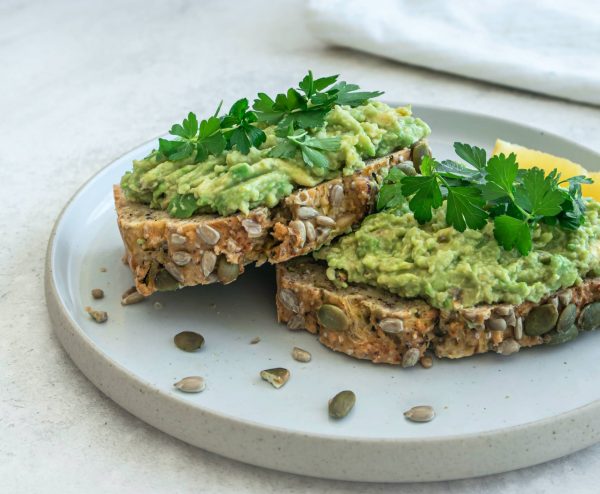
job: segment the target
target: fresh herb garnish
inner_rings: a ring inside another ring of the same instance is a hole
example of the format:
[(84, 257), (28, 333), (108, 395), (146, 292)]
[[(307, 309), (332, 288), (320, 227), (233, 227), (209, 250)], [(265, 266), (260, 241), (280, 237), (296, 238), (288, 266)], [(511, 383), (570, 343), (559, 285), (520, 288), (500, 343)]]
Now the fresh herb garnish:
[(299, 129), (294, 132), (270, 150), (269, 156), (279, 158), (291, 158), (296, 154), (297, 150), (301, 151), (303, 160), (307, 166), (325, 169), (329, 167), (329, 161), (323, 151), (335, 151), (339, 150), (341, 141), (340, 137), (321, 138), (309, 137), (306, 131)]
[[(494, 237), (505, 250), (515, 249), (524, 256), (532, 250), (532, 232), (539, 223), (559, 226), (572, 231), (584, 223), (585, 204), (581, 192), (581, 183), (592, 183), (591, 179), (581, 175), (560, 181), (560, 175), (556, 169), (546, 175), (540, 168), (519, 169), (515, 154), (493, 156), (488, 160), (484, 149), (458, 142), (453, 145), (457, 154), (467, 165), (450, 160), (439, 162), (427, 156), (423, 159), (420, 176), (406, 176), (394, 168), (384, 181), (378, 196), (377, 210), (395, 208), (408, 198), (408, 205), (418, 222), (422, 224), (432, 220), (434, 209), (440, 208), (445, 198), (447, 202), (446, 223), (462, 233), (466, 228), (482, 229), (490, 219), (494, 222)], [(568, 183), (568, 189), (560, 187)]]

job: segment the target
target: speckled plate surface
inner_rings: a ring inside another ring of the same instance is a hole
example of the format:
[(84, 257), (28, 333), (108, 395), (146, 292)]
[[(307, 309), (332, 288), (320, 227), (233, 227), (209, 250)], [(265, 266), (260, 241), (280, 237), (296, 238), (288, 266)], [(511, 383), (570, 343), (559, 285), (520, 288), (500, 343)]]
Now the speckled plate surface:
[[(308, 333), (291, 331), (276, 322), (274, 303), (274, 270), (269, 266), (249, 270), (233, 284), (189, 288), (173, 293), (157, 294), (140, 305), (120, 306), (120, 294), (132, 284), (131, 274), (121, 260), (123, 250), (115, 219), (111, 189), (134, 158), (144, 157), (154, 143), (148, 143), (116, 160), (85, 184), (66, 207), (56, 225), (48, 248), (46, 280), (47, 304), (61, 342), (77, 366), (102, 391), (134, 415), (177, 438), (213, 452), (248, 463), (294, 473), (345, 480), (384, 481), (440, 480), (484, 475), (540, 463), (583, 448), (599, 440), (600, 414), (600, 334), (585, 334), (565, 346), (524, 350), (510, 357), (487, 355), (456, 361), (436, 361), (429, 371), (418, 367), (407, 370), (355, 360), (326, 350)], [(454, 139), (491, 149), (497, 137), (568, 157), (594, 170), (600, 162), (600, 155), (556, 136), (510, 122), (454, 110), (416, 106), (413, 110), (434, 128), (430, 142), (436, 156), (450, 157)], [(358, 401), (348, 418), (337, 422), (327, 418), (327, 400), (342, 389), (353, 389)], [(173, 335), (183, 330), (196, 330), (206, 337), (206, 346), (197, 353), (183, 353), (172, 344)], [(277, 391), (259, 378), (259, 370), (279, 366), (290, 368), (292, 376), (287, 385)], [(409, 423), (401, 412), (420, 403), (434, 406), (438, 418), (427, 424)], [(179, 393), (172, 384), (186, 375), (203, 375), (208, 383), (205, 392), (193, 395)], [(88, 305), (109, 312), (109, 321), (96, 325), (82, 309)], [(289, 356), (294, 345), (312, 352), (312, 363), (298, 363)], [(106, 298), (93, 302), (90, 289), (103, 288)], [(257, 345), (248, 344), (256, 336), (262, 339)]]

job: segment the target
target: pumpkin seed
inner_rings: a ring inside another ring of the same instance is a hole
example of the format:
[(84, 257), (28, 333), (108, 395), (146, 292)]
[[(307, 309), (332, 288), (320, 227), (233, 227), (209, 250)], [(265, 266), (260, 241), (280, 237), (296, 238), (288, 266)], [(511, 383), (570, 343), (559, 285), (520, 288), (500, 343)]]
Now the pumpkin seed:
[(547, 303), (549, 303), (553, 305), (558, 309), (559, 303), (558, 297), (553, 297), (549, 299), (548, 299)]
[(576, 316), (577, 308), (575, 304), (568, 304), (562, 311), (559, 317), (557, 322), (556, 329), (559, 333), (567, 330), (574, 324), (576, 320)]
[(220, 282), (224, 284), (228, 284), (236, 280), (239, 274), (240, 269), (238, 264), (230, 263), (227, 261), (225, 257), (220, 257), (217, 268), (217, 276)]
[(516, 320), (514, 330), (514, 338), (518, 340), (522, 338), (523, 336), (523, 321), (521, 317), (517, 317)]
[(184, 331), (175, 335), (174, 340), (175, 345), (180, 349), (187, 352), (193, 352), (199, 349), (203, 346), (205, 341), (203, 335), (190, 331)]
[(319, 211), (312, 207), (306, 206), (302, 206), (298, 208), (297, 213), (297, 217), (302, 220), (304, 220), (314, 218), (319, 215)]
[(413, 176), (417, 175), (417, 172), (412, 161), (404, 161), (395, 166), (407, 176)]
[(220, 235), (219, 231), (208, 225), (200, 225), (197, 229), (197, 233), (200, 239), (210, 246), (215, 245), (220, 239)]
[(506, 321), (502, 318), (491, 318), (486, 321), (487, 328), (490, 330), (495, 331), (505, 331), (507, 327), (507, 325)]
[(291, 354), (294, 359), (300, 362), (307, 362), (311, 361), (311, 354), (307, 351), (297, 347), (294, 347)]
[(85, 310), (96, 323), (103, 323), (107, 321), (108, 317), (107, 313), (108, 312), (95, 310), (90, 307), (85, 307), (84, 311)]
[(299, 303), (297, 295), (291, 289), (284, 288), (279, 291), (278, 297), (283, 306), (294, 313), (299, 313)]
[(558, 317), (558, 312), (556, 307), (552, 303), (547, 303), (532, 309), (525, 318), (524, 331), (528, 336), (540, 336), (550, 331), (555, 327)]
[(201, 263), (202, 271), (205, 277), (208, 277), (214, 270), (217, 261), (217, 257), (215, 253), (211, 251), (208, 251), (203, 254)]
[(121, 305), (125, 306), (139, 303), (145, 300), (145, 298), (142, 294), (138, 292), (135, 285), (124, 292), (121, 297)]
[(261, 225), (257, 222), (251, 219), (246, 219), (242, 220), (241, 224), (247, 233), (249, 238), (257, 238), (262, 235), (263, 229)]
[(582, 311), (579, 318), (579, 323), (582, 330), (587, 331), (594, 330), (600, 326), (600, 302), (594, 302), (585, 306)]
[(173, 233), (171, 236), (171, 243), (174, 245), (182, 245), (186, 243), (187, 239), (187, 237), (183, 235), (181, 235), (177, 233)]
[(400, 333), (404, 331), (404, 326), (402, 320), (398, 318), (385, 318), (380, 321), (379, 325), (382, 331), (386, 333), (396, 334)]
[(420, 361), (419, 361), (422, 367), (426, 369), (428, 369), (432, 367), (433, 365), (433, 358), (430, 356), (426, 355), (422, 357), (421, 357)]
[(336, 221), (332, 218), (328, 216), (322, 215), (318, 215), (315, 220), (318, 225), (326, 227), (331, 228), (335, 227), (336, 223)]
[(329, 416), (336, 419), (340, 419), (346, 417), (351, 410), (354, 406), (356, 401), (356, 397), (355, 393), (349, 390), (344, 390), (335, 395), (328, 403), (328, 410)]
[(418, 361), (420, 357), (420, 353), (419, 349), (415, 348), (409, 348), (404, 354), (402, 358), (402, 368), (406, 368), (415, 366)]
[(174, 263), (179, 266), (185, 266), (191, 261), (192, 257), (190, 253), (183, 251), (178, 251), (173, 253), (171, 257)]
[(306, 227), (303, 222), (298, 220), (294, 220), (289, 223), (289, 228), (292, 232), (299, 240), (299, 246), (301, 247), (305, 245), (306, 239)]
[(98, 288), (95, 288), (91, 290), (91, 294), (94, 299), (100, 299), (104, 298), (104, 292), (103, 290)]
[(515, 339), (509, 338), (500, 343), (497, 350), (498, 354), (506, 356), (516, 353), (520, 350), (520, 345)]
[(268, 382), (277, 389), (281, 388), (285, 383), (289, 380), (290, 374), (289, 370), (282, 368), (274, 368), (261, 371), (260, 375), (262, 379)]
[(573, 295), (571, 290), (566, 290), (568, 291), (561, 292), (558, 296), (560, 303), (564, 306), (566, 306), (570, 304), (572, 300)]
[(316, 231), (314, 225), (309, 221), (304, 221), (305, 228), (306, 232), (306, 238), (308, 242), (314, 242), (316, 238)]
[(155, 285), (157, 289), (161, 291), (170, 291), (175, 290), (179, 288), (179, 284), (175, 278), (164, 269), (161, 269), (157, 274), (155, 278)]
[(422, 140), (415, 144), (412, 150), (412, 160), (415, 168), (417, 172), (420, 172), (423, 159), (426, 156), (431, 157), (432, 154), (427, 142)]
[(336, 331), (345, 331), (350, 325), (350, 321), (342, 309), (332, 304), (324, 304), (317, 310), (317, 320), (325, 328)]
[(305, 320), (303, 316), (302, 315), (296, 314), (290, 319), (289, 319), (287, 324), (288, 328), (293, 330), (304, 329), (305, 327)]
[(572, 326), (567, 329), (560, 332), (552, 333), (549, 337), (546, 343), (549, 345), (556, 345), (560, 344), (565, 343), (574, 339), (578, 336), (579, 332), (577, 326), (573, 324)]
[(250, 339), (250, 344), (253, 345), (259, 343), (261, 340), (261, 338), (257, 336), (258, 337), (254, 337), (251, 341)]
[(198, 376), (190, 376), (182, 379), (174, 384), (174, 387), (183, 392), (188, 393), (197, 393), (202, 392), (205, 388), (205, 381), (202, 377)]
[(336, 184), (331, 188), (329, 196), (329, 201), (331, 206), (335, 208), (340, 207), (343, 201), (344, 197), (344, 189), (342, 184)]
[(435, 418), (435, 410), (430, 406), (426, 406), (422, 405), (420, 406), (415, 406), (404, 412), (404, 416), (409, 420), (415, 422), (429, 422)]

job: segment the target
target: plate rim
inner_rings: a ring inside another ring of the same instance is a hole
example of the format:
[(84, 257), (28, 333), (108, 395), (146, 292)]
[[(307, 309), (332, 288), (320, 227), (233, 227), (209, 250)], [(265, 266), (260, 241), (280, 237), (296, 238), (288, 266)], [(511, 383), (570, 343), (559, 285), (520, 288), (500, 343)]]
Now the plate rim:
[[(119, 155), (97, 171), (76, 190), (58, 214), (49, 237), (45, 259), (45, 299), (55, 331), (63, 347), (76, 365), (90, 381), (117, 404), (137, 417), (164, 432), (196, 446), (199, 445), (169, 431), (169, 427), (161, 426), (141, 417), (142, 413), (133, 406), (124, 404), (92, 376), (92, 368), (73, 355), (76, 350), (71, 342), (67, 342), (67, 336), (78, 338), (77, 344), (84, 345), (112, 368), (115, 375), (119, 374), (137, 388), (145, 388), (179, 408), (184, 408), (216, 420), (253, 429), (255, 433), (286, 436), (292, 436), (298, 439), (337, 443), (355, 443), (362, 447), (369, 445), (428, 449), (432, 446), (452, 448), (458, 442), (469, 443), (462, 446), (469, 450), (476, 447), (476, 443), (505, 436), (520, 436), (524, 433), (541, 432), (546, 429), (563, 426), (582, 416), (599, 417), (593, 422), (600, 428), (600, 399), (554, 416), (479, 433), (474, 432), (441, 436), (433, 436), (421, 438), (388, 438), (345, 435), (341, 436), (318, 433), (304, 433), (279, 426), (271, 426), (202, 407), (166, 392), (132, 372), (101, 349), (84, 331), (64, 304), (54, 276), (55, 242), (58, 231), (69, 208), (100, 175), (126, 156), (154, 142), (159, 137), (155, 137)], [(363, 474), (353, 478), (329, 475), (325, 472), (315, 473), (302, 468), (272, 466), (271, 462), (251, 460), (246, 457), (221, 451), (216, 448), (198, 446), (212, 452), (251, 464), (299, 474), (335, 479), (377, 482), (382, 481), (416, 481), (466, 478), (464, 474), (454, 475), (450, 472), (435, 472), (442, 475), (431, 475), (406, 474), (386, 476), (378, 472), (375, 479)], [(588, 147), (546, 130), (499, 117), (457, 108), (415, 103), (410, 105), (417, 115), (420, 109), (459, 114), (463, 117), (473, 117), (493, 120), (501, 124), (516, 126), (538, 133), (542, 132), (546, 137), (579, 148), (583, 151), (600, 157), (600, 153)], [(474, 467), (468, 477), (492, 474), (541, 463), (589, 446), (600, 440), (600, 433), (591, 434), (586, 430), (586, 442), (575, 448), (570, 447), (558, 454), (549, 453), (533, 461), (509, 461), (508, 465), (478, 469)], [(281, 437), (274, 442), (282, 441)]]

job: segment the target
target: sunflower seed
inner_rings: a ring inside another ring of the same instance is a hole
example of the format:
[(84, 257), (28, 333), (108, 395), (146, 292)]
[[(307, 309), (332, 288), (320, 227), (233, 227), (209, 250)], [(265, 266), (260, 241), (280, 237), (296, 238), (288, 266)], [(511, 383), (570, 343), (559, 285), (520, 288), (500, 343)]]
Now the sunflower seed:
[(397, 318), (385, 318), (380, 321), (379, 325), (382, 331), (386, 333), (398, 334), (404, 331), (404, 326), (402, 320)]
[(506, 330), (507, 325), (505, 320), (501, 318), (491, 318), (486, 321), (487, 328), (493, 331), (502, 331)]
[(197, 233), (201, 240), (207, 244), (211, 246), (217, 244), (220, 238), (220, 232), (208, 225), (200, 225), (197, 229)]
[(517, 319), (515, 314), (514, 311), (505, 317), (506, 324), (509, 326), (514, 327), (516, 324), (516, 319)]
[(329, 196), (329, 202), (332, 207), (337, 208), (342, 204), (344, 197), (344, 189), (342, 184), (336, 184), (331, 188)]
[(497, 353), (503, 355), (507, 356), (512, 354), (518, 352), (520, 348), (520, 344), (512, 338), (508, 338), (500, 343), (497, 350)]
[(335, 395), (329, 402), (328, 406), (328, 410), (329, 416), (336, 419), (340, 419), (346, 417), (351, 410), (354, 406), (356, 401), (356, 397), (355, 393), (349, 390), (344, 390)]
[(174, 263), (179, 266), (185, 266), (191, 261), (192, 257), (190, 253), (183, 251), (177, 251), (172, 254), (171, 257)]
[(296, 236), (299, 240), (299, 246), (301, 247), (305, 245), (306, 239), (306, 229), (305, 225), (302, 221), (294, 220), (289, 223), (289, 229), (291, 230), (292, 234)]
[(523, 338), (523, 321), (521, 317), (517, 317), (516, 320), (514, 330), (514, 335), (515, 339), (519, 340), (519, 339)]
[(420, 353), (419, 349), (415, 348), (409, 348), (404, 354), (402, 358), (402, 368), (406, 368), (415, 366), (418, 361), (419, 361)]
[(174, 336), (174, 342), (177, 347), (182, 350), (188, 352), (193, 352), (199, 349), (203, 346), (205, 341), (203, 335), (190, 331), (184, 331), (179, 333)]
[(182, 272), (176, 267), (174, 263), (169, 262), (164, 265), (165, 270), (177, 281), (177, 282), (182, 283), (184, 279)]
[(85, 307), (85, 310), (96, 323), (103, 323), (107, 321), (108, 317), (107, 313), (108, 312), (95, 310), (90, 307)]
[(289, 380), (290, 374), (289, 370), (282, 368), (272, 368), (260, 372), (260, 377), (264, 380), (268, 382), (277, 389), (281, 388), (285, 383)]
[(286, 288), (284, 288), (279, 291), (278, 297), (283, 306), (294, 313), (299, 313), (299, 303), (297, 295), (291, 290)]
[(304, 329), (305, 327), (305, 320), (303, 316), (299, 314), (295, 314), (292, 318), (289, 319), (287, 324), (288, 328), (293, 330)]
[(315, 220), (318, 225), (331, 228), (335, 227), (336, 223), (336, 221), (332, 218), (328, 216), (322, 215), (318, 215)]
[(409, 420), (415, 422), (429, 422), (435, 418), (435, 413), (434, 409), (430, 406), (425, 406), (416, 406), (404, 412), (404, 416)]
[(100, 299), (104, 298), (104, 292), (103, 290), (98, 288), (95, 288), (91, 290), (91, 294), (94, 299)]
[(325, 328), (336, 331), (345, 331), (350, 325), (350, 321), (342, 309), (332, 304), (324, 304), (317, 310), (317, 320)]
[(182, 245), (186, 243), (187, 239), (187, 237), (183, 235), (177, 233), (173, 233), (171, 236), (171, 243), (174, 245)]
[(298, 208), (297, 213), (297, 217), (302, 220), (304, 220), (314, 218), (319, 215), (319, 213), (315, 208), (307, 206), (302, 206)]
[(309, 362), (311, 359), (311, 354), (307, 351), (297, 347), (294, 347), (291, 354), (294, 359), (300, 362)]
[(316, 238), (316, 233), (314, 225), (309, 221), (304, 221), (304, 223), (306, 231), (306, 238), (308, 242), (314, 242)]
[(145, 300), (145, 298), (142, 294), (138, 292), (135, 285), (124, 292), (121, 297), (121, 305), (125, 306), (139, 303)]
[(243, 227), (248, 234), (248, 238), (257, 238), (262, 235), (263, 229), (261, 225), (255, 221), (251, 219), (245, 219), (241, 222)]
[(190, 376), (182, 379), (174, 384), (174, 387), (183, 392), (188, 393), (197, 393), (202, 392), (205, 388), (206, 384), (204, 378), (197, 376)]
[(250, 339), (250, 344), (253, 345), (258, 344), (261, 340), (261, 338), (257, 336), (258, 337), (254, 337), (251, 341)]
[(316, 229), (317, 235), (317, 242), (322, 243), (327, 239), (331, 232), (331, 229), (326, 227), (319, 227)]
[(207, 251), (203, 254), (201, 263), (202, 271), (205, 277), (208, 277), (214, 270), (216, 263), (217, 257), (213, 251)]

